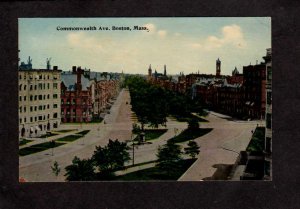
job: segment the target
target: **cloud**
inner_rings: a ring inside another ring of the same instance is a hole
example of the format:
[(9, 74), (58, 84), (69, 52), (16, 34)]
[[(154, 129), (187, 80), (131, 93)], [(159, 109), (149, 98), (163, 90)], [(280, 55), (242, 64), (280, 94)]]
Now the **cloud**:
[(203, 41), (199, 43), (193, 43), (189, 46), (195, 49), (196, 48), (202, 48), (202, 47), (207, 50), (211, 50), (223, 47), (228, 45), (233, 46), (237, 48), (244, 48), (248, 45), (247, 44), (244, 38), (244, 35), (240, 26), (234, 24), (232, 25), (224, 26), (221, 30), (223, 35), (219, 38), (215, 36), (209, 36)]
[(166, 30), (159, 30), (157, 33), (159, 37), (164, 38), (166, 36), (167, 32)]
[(82, 32), (74, 33), (75, 32), (67, 34), (67, 38), (68, 44), (72, 46), (73, 47), (88, 49), (101, 49), (103, 48), (102, 45), (96, 38), (92, 37), (88, 37), (85, 33)]
[(149, 30), (149, 34), (152, 34), (156, 32), (156, 26), (154, 24), (150, 23), (144, 25), (143, 26), (148, 28)]
[(217, 37), (213, 36), (209, 36), (206, 41), (205, 47), (206, 49), (213, 48), (218, 48), (222, 47), (225, 42), (224, 43), (224, 39), (218, 39)]
[(161, 38), (163, 38), (167, 35), (167, 31), (165, 30), (157, 30), (156, 24), (155, 26), (153, 23), (148, 23), (142, 26), (149, 28), (147, 29), (149, 29), (149, 32), (145, 33), (151, 35), (156, 35)]
[(181, 36), (181, 33), (176, 32), (174, 35), (177, 37)]
[(188, 45), (189, 47), (194, 49), (198, 49), (202, 48), (202, 45), (198, 43), (193, 43)]
[(237, 25), (229, 25), (231, 26), (226, 26), (222, 28), (222, 31), (224, 38), (223, 38), (225, 43), (230, 43), (237, 47), (245, 47), (246, 45), (246, 41), (244, 40), (244, 36), (242, 31), (240, 27)]

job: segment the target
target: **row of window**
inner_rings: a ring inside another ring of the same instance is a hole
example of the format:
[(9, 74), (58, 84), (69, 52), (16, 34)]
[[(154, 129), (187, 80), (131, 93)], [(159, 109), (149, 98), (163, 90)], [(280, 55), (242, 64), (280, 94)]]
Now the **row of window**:
[[(30, 95), (30, 101), (43, 100), (50, 99), (50, 95), (48, 94), (46, 98), (46, 95)], [(22, 101), (22, 98), (24, 102), (25, 100), (26, 102), (27, 98), (26, 96), (21, 97), (23, 96), (19, 96), (19, 101)], [(52, 98), (55, 99), (59, 98), (58, 97), (58, 94), (53, 94)]]
[(267, 67), (267, 80), (271, 81), (272, 79), (272, 68), (271, 67)]
[[(41, 90), (50, 89), (50, 83), (40, 83), (37, 85), (29, 85), (29, 90)], [(27, 89), (27, 85), (24, 85), (24, 87), (21, 83), (19, 86), (19, 91), (25, 90)], [(54, 88), (52, 89), (58, 89), (58, 83), (53, 83), (52, 87)]]
[[(32, 78), (42, 80), (42, 79), (44, 80), (49, 79), (47, 80), (52, 79), (52, 76), (48, 75), (46, 75), (48, 76), (40, 74), (35, 76), (35, 78), (31, 73), (29, 76), (29, 79), (34, 79)], [(25, 73), (23, 77), (20, 73), (19, 78), (21, 81), (22, 77), (25, 81), (27, 78), (26, 74)], [(60, 77), (57, 75), (53, 75), (53, 79), (56, 80)]]
[[(68, 116), (70, 114), (70, 110), (67, 110), (66, 114), (67, 113)], [(72, 113), (75, 114), (76, 112), (75, 108), (74, 110), (73, 108)], [(82, 115), (84, 115), (88, 114), (88, 112), (86, 113), (87, 112), (83, 112)], [(64, 112), (61, 112), (61, 115), (64, 115)], [(90, 116), (92, 114), (90, 111)]]
[[(71, 101), (69, 98), (66, 102), (66, 103), (64, 102), (66, 101), (62, 99), (61, 102), (61, 104), (72, 104), (75, 105), (76, 104), (76, 100), (74, 99)], [(83, 105), (88, 104), (88, 102), (87, 101), (83, 101), (82, 104)]]
[(272, 92), (269, 92), (268, 90), (267, 95), (267, 104), (272, 104)]
[[(43, 121), (47, 119), (50, 119), (50, 114), (46, 115), (48, 116), (45, 115), (37, 116), (28, 118), (31, 119), (28, 121), (32, 122)], [(24, 122), (25, 123), (27, 122), (27, 118), (26, 117), (22, 118), (19, 119), (20, 124)], [(58, 118), (58, 113), (53, 113), (53, 118)]]
[(271, 129), (272, 123), (271, 114), (267, 113), (266, 116), (266, 128)]
[[(50, 109), (50, 105), (48, 103), (47, 107), (46, 105), (32, 106), (30, 106), (30, 112), (36, 111), (40, 110), (39, 111), (43, 110)], [(25, 113), (27, 109), (26, 110), (26, 106), (22, 107), (22, 106), (19, 107), (19, 111), (21, 114), (24, 110), (24, 114)], [(58, 108), (58, 104), (53, 104), (53, 108)]]

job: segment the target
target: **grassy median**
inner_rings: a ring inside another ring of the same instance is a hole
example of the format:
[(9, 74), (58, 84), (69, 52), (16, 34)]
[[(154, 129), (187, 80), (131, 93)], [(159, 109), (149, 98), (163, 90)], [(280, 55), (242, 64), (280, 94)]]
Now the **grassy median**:
[(141, 170), (133, 172), (123, 175), (115, 177), (115, 179), (113, 180), (120, 181), (147, 181), (152, 180), (156, 181), (169, 180), (178, 180), (186, 171), (196, 160), (197, 159), (185, 159), (187, 160), (182, 160), (177, 163), (178, 164), (176, 172), (172, 172), (171, 174), (166, 171), (162, 170), (155, 166), (156, 167)]
[(211, 128), (201, 128), (197, 129), (186, 129), (177, 136), (174, 137), (169, 140), (173, 140), (176, 143), (184, 142), (187, 141), (192, 140), (196, 138), (200, 137), (208, 133), (214, 129)]
[[(50, 142), (43, 142), (45, 143), (38, 144), (23, 148), (19, 150), (19, 155), (22, 156), (28, 155), (39, 152), (52, 148), (52, 146)], [(66, 144), (64, 143), (56, 142), (54, 145), (54, 147), (57, 147)]]

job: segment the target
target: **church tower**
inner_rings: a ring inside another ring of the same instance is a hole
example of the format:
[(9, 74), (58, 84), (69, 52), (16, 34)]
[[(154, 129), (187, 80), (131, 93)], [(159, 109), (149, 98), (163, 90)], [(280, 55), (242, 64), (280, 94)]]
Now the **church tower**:
[(166, 65), (164, 65), (164, 75), (165, 77), (167, 73), (166, 70)]
[(221, 62), (219, 58), (218, 59), (217, 61), (216, 59), (216, 77), (220, 77), (221, 73)]
[(152, 74), (151, 63), (148, 70), (148, 80), (150, 80), (152, 76)]

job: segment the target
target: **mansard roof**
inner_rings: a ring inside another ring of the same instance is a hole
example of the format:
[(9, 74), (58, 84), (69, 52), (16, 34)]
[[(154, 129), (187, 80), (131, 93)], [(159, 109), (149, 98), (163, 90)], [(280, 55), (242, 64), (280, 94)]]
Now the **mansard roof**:
[[(69, 91), (74, 91), (75, 89), (75, 85), (77, 81), (77, 75), (75, 74), (70, 73), (66, 72), (68, 73), (61, 74), (61, 79), (62, 81)], [(82, 91), (83, 90), (88, 90), (89, 86), (89, 79), (88, 79), (83, 76), (81, 76)]]

